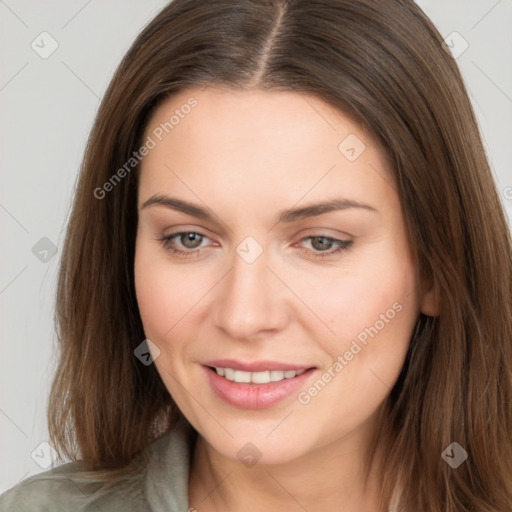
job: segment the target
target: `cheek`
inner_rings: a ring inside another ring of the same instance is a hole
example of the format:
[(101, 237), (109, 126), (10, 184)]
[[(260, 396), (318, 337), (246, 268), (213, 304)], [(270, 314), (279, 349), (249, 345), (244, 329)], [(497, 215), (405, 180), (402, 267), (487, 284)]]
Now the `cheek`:
[[(180, 383), (186, 383), (189, 378), (188, 367), (182, 362), (192, 360), (189, 341), (191, 334), (197, 327), (197, 317), (194, 322), (194, 307), (205, 294), (202, 286), (193, 286), (188, 275), (177, 267), (170, 264), (165, 255), (145, 241), (137, 246), (134, 265), (136, 294), (140, 313), (146, 337), (155, 343), (160, 350), (160, 355), (153, 361), (165, 386), (183, 414), (195, 424), (200, 424), (200, 414), (196, 409), (195, 403)], [(205, 280), (197, 282), (204, 283)]]
[(345, 360), (343, 372), (346, 378), (338, 379), (351, 387), (363, 385), (371, 386), (377, 382), (375, 374), (385, 383), (392, 384), (400, 372), (409, 344), (411, 335), (419, 313), (419, 304), (415, 291), (416, 285), (415, 268), (407, 251), (400, 252), (401, 257), (394, 251), (382, 244), (380, 252), (375, 251), (370, 258), (362, 258), (355, 264), (330, 282), (321, 294), (315, 292), (312, 297), (312, 301), (331, 333), (317, 338), (333, 362), (340, 356)]
[[(175, 328), (179, 318), (183, 315), (183, 291), (180, 283), (176, 281), (176, 275), (169, 275), (169, 265), (165, 263), (154, 248), (148, 247), (149, 243), (137, 243), (134, 268), (135, 278), (135, 286), (138, 305), (146, 336), (157, 341), (161, 341)], [(181, 290), (178, 295), (175, 290)]]
[[(416, 317), (419, 309), (415, 292), (415, 269), (406, 255), (396, 256), (383, 247), (379, 252), (375, 251), (370, 257), (361, 258), (336, 272), (329, 273), (328, 280), (309, 283), (309, 292), (305, 289), (303, 293), (307, 296), (312, 308), (330, 329), (334, 336), (343, 338), (354, 337), (376, 323), (381, 327), (381, 321), (385, 320), (385, 325), (398, 325), (407, 317)], [(402, 311), (397, 315), (397, 308)]]
[[(391, 275), (389, 281), (381, 281), (370, 289), (368, 294), (359, 300), (354, 296), (342, 304), (341, 309), (336, 308), (336, 322), (329, 324), (337, 335), (317, 337), (321, 342), (323, 350), (328, 355), (322, 368), (318, 379), (302, 390), (298, 397), (298, 403), (305, 405), (304, 412), (315, 417), (330, 417), (333, 425), (342, 425), (346, 433), (357, 428), (373, 415), (384, 402), (401, 372), (407, 352), (412, 331), (418, 315), (418, 310), (414, 295), (403, 290), (403, 278), (394, 281)], [(325, 427), (325, 436), (333, 439), (339, 436), (339, 427)]]
[(136, 296), (143, 325), (148, 338), (163, 341), (167, 338), (191, 328), (194, 307), (208, 291), (206, 279), (202, 279), (198, 276), (193, 277), (178, 265), (170, 263), (166, 254), (152, 243), (146, 240), (142, 239), (137, 242), (134, 267)]

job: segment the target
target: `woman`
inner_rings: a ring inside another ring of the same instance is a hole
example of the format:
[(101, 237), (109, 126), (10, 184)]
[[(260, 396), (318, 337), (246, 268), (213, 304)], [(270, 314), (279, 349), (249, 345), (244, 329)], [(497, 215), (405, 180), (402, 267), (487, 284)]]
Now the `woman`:
[(467, 93), (453, 58), (443, 49), (441, 36), (417, 6), (409, 0), (235, 1), (174, 0), (146, 27), (124, 58), (106, 94), (90, 136), (68, 228), (58, 285), (57, 316), (61, 358), (51, 393), (48, 414), (52, 445), (71, 462), (27, 479), (0, 497), (0, 510), (212, 510), (477, 511), (510, 511), (512, 504), (512, 348), (512, 244)]

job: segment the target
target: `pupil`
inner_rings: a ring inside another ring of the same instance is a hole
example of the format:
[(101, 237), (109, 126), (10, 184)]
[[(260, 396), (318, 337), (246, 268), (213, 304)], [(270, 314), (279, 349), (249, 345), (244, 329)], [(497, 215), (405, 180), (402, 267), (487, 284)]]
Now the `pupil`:
[(319, 241), (319, 245), (322, 246), (324, 246), (329, 243), (328, 242), (327, 238), (323, 237), (318, 237), (317, 240)]
[(196, 241), (198, 240), (194, 240), (199, 236), (197, 233), (193, 233), (192, 232), (185, 234), (186, 240), (187, 243)]

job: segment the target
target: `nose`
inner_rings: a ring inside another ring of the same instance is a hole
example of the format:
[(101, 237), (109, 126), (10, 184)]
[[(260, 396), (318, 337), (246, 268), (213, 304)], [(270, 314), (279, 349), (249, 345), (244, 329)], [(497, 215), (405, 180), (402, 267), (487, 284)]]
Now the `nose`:
[(290, 312), (288, 301), (290, 294), (282, 280), (277, 276), (277, 272), (269, 267), (265, 250), (255, 261), (249, 263), (236, 253), (233, 258), (233, 266), (217, 287), (217, 293), (214, 304), (216, 326), (222, 330), (233, 339), (244, 340), (250, 340), (268, 336), (281, 330), (289, 320)]

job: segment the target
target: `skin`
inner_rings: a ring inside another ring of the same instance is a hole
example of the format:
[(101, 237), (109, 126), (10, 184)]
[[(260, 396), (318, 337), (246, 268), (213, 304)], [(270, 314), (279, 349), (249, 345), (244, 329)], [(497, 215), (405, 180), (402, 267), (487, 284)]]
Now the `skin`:
[[(162, 103), (148, 122), (145, 138), (193, 96), (199, 103), (146, 155), (141, 166), (138, 198), (139, 216), (135, 262), (135, 284), (140, 312), (146, 335), (161, 351), (154, 363), (165, 385), (185, 416), (199, 433), (190, 470), (189, 489), (190, 506), (201, 512), (281, 510), (296, 511), (342, 510), (352, 512), (385, 510), (379, 503), (379, 478), (385, 468), (378, 454), (366, 485), (363, 479), (363, 459), (378, 424), (378, 415), (402, 367), (418, 313), (433, 314), (435, 306), (431, 290), (419, 297), (415, 265), (407, 235), (402, 209), (386, 155), (370, 133), (343, 113), (315, 97), (294, 92), (236, 91), (209, 88), (184, 90)], [(228, 405), (213, 393), (200, 363), (210, 359), (271, 360), (317, 367), (300, 391), (308, 390), (350, 347), (353, 340), (397, 303), (402, 309), (379, 332), (307, 405), (300, 404), (295, 393), (267, 409), (249, 410)], [(276, 221), (281, 210), (339, 197), (371, 205), (377, 212), (354, 207), (288, 223)], [(145, 201), (155, 194), (165, 194), (206, 207), (215, 215), (214, 223), (158, 205), (142, 208)], [(196, 254), (191, 258), (173, 254), (158, 238), (188, 230), (205, 236), (188, 242), (184, 236), (167, 243)], [(367, 148), (352, 162), (337, 147), (349, 134), (355, 134)], [(247, 236), (253, 236), (263, 251), (250, 265), (235, 250)], [(250, 441), (262, 453), (257, 465), (248, 467), (238, 459), (237, 452)], [(331, 253), (339, 246), (306, 237), (322, 236), (354, 242), (346, 251), (320, 259), (314, 255)]]

